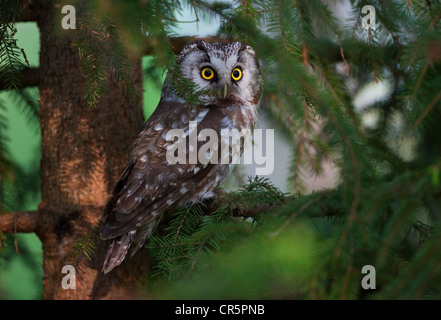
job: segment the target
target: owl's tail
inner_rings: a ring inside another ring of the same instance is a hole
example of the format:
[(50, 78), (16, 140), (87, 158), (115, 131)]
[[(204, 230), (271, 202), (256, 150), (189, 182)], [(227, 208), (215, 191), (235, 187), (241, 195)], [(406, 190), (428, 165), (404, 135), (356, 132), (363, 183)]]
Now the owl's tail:
[(131, 245), (133, 239), (136, 233), (136, 229), (125, 234), (113, 239), (108, 248), (104, 262), (102, 270), (105, 274), (111, 271), (112, 269), (121, 264), (125, 257)]
[(144, 244), (147, 239), (151, 236), (158, 224), (162, 217), (158, 217), (145, 225), (137, 229), (132, 230), (126, 234), (120, 236), (113, 239), (107, 251), (105, 259), (102, 270), (105, 273), (107, 273), (120, 264), (125, 258), (130, 248), (130, 252), (129, 256), (132, 257)]

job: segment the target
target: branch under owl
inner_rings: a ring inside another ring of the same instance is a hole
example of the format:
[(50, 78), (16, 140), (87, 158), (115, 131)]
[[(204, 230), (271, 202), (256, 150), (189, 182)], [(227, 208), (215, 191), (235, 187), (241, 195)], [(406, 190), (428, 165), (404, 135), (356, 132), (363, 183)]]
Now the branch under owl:
[[(219, 207), (224, 206), (228, 208), (230, 213), (233, 217), (243, 217), (245, 218), (249, 217), (253, 218), (262, 214), (274, 212), (280, 209), (286, 205), (296, 200), (297, 196), (286, 196), (283, 200), (276, 203), (274, 202), (263, 202), (253, 205), (248, 205), (246, 201), (230, 201), (228, 197), (219, 196), (221, 197), (214, 198), (204, 202), (203, 211), (206, 215), (209, 215), (218, 209)], [(329, 191), (316, 192), (316, 196), (311, 202), (318, 206), (318, 210), (313, 213), (309, 213), (308, 216), (312, 218), (319, 217), (327, 217), (336, 216), (342, 214), (340, 209), (319, 203), (323, 199), (329, 194)]]
[[(215, 198), (204, 203), (203, 211), (207, 216), (223, 205), (229, 209), (231, 215), (235, 217), (256, 217), (260, 214), (273, 210), (279, 209), (283, 205), (272, 203), (264, 203), (257, 205), (251, 206), (247, 206), (243, 203), (237, 202), (231, 202), (226, 199), (222, 198)], [(288, 197), (286, 202), (289, 202)]]

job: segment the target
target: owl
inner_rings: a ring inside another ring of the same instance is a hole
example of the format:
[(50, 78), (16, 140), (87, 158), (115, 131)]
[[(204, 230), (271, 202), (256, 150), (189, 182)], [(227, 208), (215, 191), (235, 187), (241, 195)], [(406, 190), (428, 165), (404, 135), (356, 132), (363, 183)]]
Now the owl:
[[(100, 232), (100, 238), (110, 241), (102, 270), (107, 273), (120, 264), (125, 259), (126, 255), (133, 256), (151, 235), (166, 211), (172, 208), (200, 202), (215, 196), (217, 188), (229, 174), (234, 163), (220, 160), (220, 152), (200, 152), (205, 140), (199, 135), (208, 129), (213, 133), (218, 133), (219, 137), (212, 147), (213, 151), (221, 147), (222, 139), (220, 135), (223, 129), (234, 133), (253, 129), (257, 120), (257, 106), (261, 96), (262, 80), (259, 63), (254, 51), (249, 45), (240, 42), (222, 43), (211, 43), (200, 40), (186, 45), (178, 56), (174, 68), (167, 73), (158, 106), (147, 122), (134, 143), (127, 166), (120, 177), (104, 210)], [(179, 139), (186, 147), (187, 154), (178, 161), (169, 161), (170, 149)], [(243, 150), (243, 140), (232, 138), (233, 143), (227, 148), (229, 160), (234, 149)], [(170, 133), (177, 130), (182, 134), (178, 137), (170, 138)], [(192, 136), (198, 138), (194, 144), (189, 141)]]

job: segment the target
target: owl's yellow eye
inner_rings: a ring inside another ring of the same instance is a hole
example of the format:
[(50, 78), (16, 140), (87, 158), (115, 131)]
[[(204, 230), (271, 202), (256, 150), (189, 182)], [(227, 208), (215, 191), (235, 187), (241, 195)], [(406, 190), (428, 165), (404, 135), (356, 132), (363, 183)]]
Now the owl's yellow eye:
[(232, 73), (232, 79), (235, 81), (239, 81), (242, 77), (242, 72), (240, 68), (235, 68)]
[(214, 72), (211, 68), (207, 67), (201, 70), (201, 75), (203, 79), (207, 80), (211, 80), (214, 76)]

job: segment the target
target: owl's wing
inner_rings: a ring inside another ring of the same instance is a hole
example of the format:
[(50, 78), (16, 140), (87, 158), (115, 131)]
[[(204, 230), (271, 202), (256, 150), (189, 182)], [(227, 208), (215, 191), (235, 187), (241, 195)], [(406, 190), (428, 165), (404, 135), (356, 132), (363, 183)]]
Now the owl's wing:
[(166, 157), (167, 149), (175, 141), (166, 141), (167, 130), (174, 129), (181, 129), (188, 135), (189, 121), (197, 121), (199, 131), (205, 128), (209, 128), (216, 123), (220, 123), (216, 110), (205, 108), (192, 109), (184, 104), (165, 105), (160, 103), (136, 141), (128, 164), (114, 190), (103, 215), (104, 224), (101, 230), (101, 239), (111, 239), (126, 233), (151, 221), (171, 205), (175, 203), (189, 191), (193, 190), (197, 182), (202, 180), (212, 169), (213, 164), (209, 163), (204, 165), (198, 162), (193, 164), (169, 164)]

